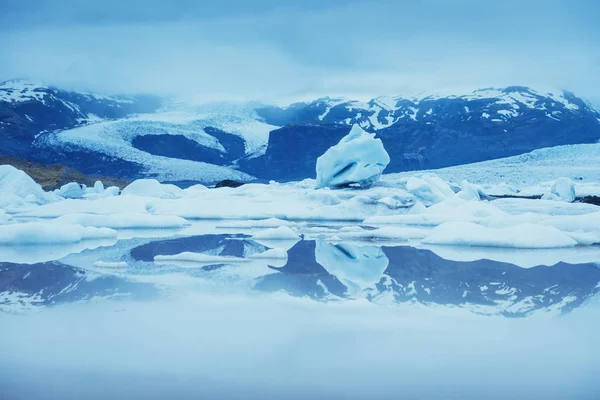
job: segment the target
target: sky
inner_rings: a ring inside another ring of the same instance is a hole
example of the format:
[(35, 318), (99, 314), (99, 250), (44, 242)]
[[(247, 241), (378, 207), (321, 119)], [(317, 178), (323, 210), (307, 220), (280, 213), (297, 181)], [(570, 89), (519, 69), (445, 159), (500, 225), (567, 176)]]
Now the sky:
[(593, 0), (506, 0), (502, 1), (480, 0), (367, 1), (279, 0), (221, 0), (217, 2), (138, 0), (0, 0), (2, 11), (0, 18), (0, 79), (29, 78), (68, 88), (103, 93), (145, 93), (192, 97), (204, 100), (246, 100), (281, 101), (329, 96), (360, 98), (506, 85), (543, 85), (569, 90), (600, 105), (600, 29), (596, 17), (600, 12), (600, 4)]

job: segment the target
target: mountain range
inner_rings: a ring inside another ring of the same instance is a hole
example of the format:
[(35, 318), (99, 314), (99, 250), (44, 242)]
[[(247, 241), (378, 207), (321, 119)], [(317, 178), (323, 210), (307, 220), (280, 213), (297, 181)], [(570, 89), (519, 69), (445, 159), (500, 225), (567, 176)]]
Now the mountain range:
[(0, 155), (17, 157), (44, 164), (61, 164), (93, 176), (110, 176), (125, 179), (153, 177), (163, 181), (212, 183), (225, 179), (248, 181), (257, 179), (287, 181), (314, 177), (316, 159), (349, 132), (352, 125), (357, 124), (381, 139), (392, 160), (385, 172), (439, 168), (517, 155), (541, 148), (569, 144), (594, 143), (600, 140), (600, 113), (582, 99), (569, 92), (520, 86), (480, 89), (467, 93), (429, 94), (413, 97), (379, 97), (366, 102), (336, 98), (324, 98), (283, 107), (253, 103), (217, 103), (200, 105), (153, 96), (104, 96), (70, 91), (27, 81), (17, 80), (0, 83)]

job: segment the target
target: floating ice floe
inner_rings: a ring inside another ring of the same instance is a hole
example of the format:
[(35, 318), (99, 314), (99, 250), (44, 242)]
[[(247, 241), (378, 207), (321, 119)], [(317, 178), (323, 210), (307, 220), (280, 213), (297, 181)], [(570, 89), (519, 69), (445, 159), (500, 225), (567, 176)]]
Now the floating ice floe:
[(169, 229), (182, 228), (190, 224), (185, 219), (175, 216), (166, 216), (136, 213), (117, 213), (109, 215), (83, 214), (75, 213), (61, 216), (55, 220), (58, 223), (76, 224), (88, 227), (103, 227), (115, 229)]
[(79, 225), (51, 222), (31, 222), (29, 223), (20, 223), (5, 225), (0, 230), (0, 245), (25, 245), (48, 244), (55, 244), (76, 243), (84, 240), (116, 238), (117, 232), (111, 229), (106, 228), (86, 227)]
[(321, 156), (316, 160), (317, 188), (328, 187), (335, 188), (348, 186), (367, 187), (379, 179), (390, 161), (389, 155), (385, 150), (380, 139), (376, 139), (374, 134), (367, 133), (359, 126), (355, 124), (348, 135), (341, 139), (337, 145), (331, 147)]

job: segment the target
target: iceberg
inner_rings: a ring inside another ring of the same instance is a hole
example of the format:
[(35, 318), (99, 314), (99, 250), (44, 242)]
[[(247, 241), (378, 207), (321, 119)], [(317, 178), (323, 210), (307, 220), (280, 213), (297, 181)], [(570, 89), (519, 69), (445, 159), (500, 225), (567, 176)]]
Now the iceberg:
[(348, 135), (341, 139), (337, 145), (333, 146), (317, 159), (316, 172), (316, 188), (322, 188), (326, 187), (337, 188), (350, 186), (369, 187), (380, 178), (382, 173), (391, 160), (380, 139), (376, 139), (374, 134), (368, 133), (355, 124)]

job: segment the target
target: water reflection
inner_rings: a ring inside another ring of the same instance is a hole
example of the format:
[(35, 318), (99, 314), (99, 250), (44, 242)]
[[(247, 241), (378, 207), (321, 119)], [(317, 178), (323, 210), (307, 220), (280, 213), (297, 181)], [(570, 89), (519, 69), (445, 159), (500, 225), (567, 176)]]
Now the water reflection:
[[(158, 288), (168, 286), (171, 282), (160, 277), (170, 274), (187, 277), (193, 282), (207, 282), (225, 292), (284, 292), (295, 297), (306, 297), (321, 301), (342, 301), (352, 299), (365, 299), (374, 303), (417, 303), (433, 307), (461, 307), (478, 314), (523, 317), (539, 311), (568, 312), (580, 306), (600, 291), (600, 269), (596, 263), (564, 264), (526, 268), (504, 262), (481, 259), (470, 261), (455, 261), (446, 259), (429, 250), (405, 246), (377, 246), (365, 243), (334, 243), (321, 240), (302, 240), (294, 244), (272, 240), (267, 243), (255, 241), (248, 235), (211, 234), (167, 239), (140, 239), (120, 241), (114, 246), (87, 250), (64, 258), (59, 262), (48, 262), (31, 265), (0, 263), (0, 302), (5, 310), (86, 300), (119, 296), (149, 299), (161, 292)], [(166, 262), (154, 261), (157, 256), (176, 256), (182, 252), (207, 256), (204, 261)], [(99, 261), (127, 266), (116, 274), (93, 268)], [(206, 262), (212, 257), (219, 262)], [(143, 279), (151, 275), (153, 280)]]
[(95, 273), (63, 264), (59, 262), (44, 262), (46, 263), (26, 264), (0, 263), (0, 310), (7, 312), (20, 312), (33, 309), (37, 307), (91, 300), (118, 298), (124, 298), (140, 300), (148, 300), (156, 298), (159, 292), (156, 286), (130, 281), (114, 275)]

